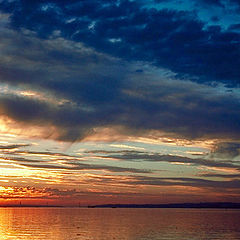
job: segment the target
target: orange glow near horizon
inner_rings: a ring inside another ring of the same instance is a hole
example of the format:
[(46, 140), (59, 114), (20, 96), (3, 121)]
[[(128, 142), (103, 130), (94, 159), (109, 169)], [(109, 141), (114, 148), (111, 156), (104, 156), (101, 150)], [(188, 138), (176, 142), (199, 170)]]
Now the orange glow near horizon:
[(75, 189), (69, 190), (61, 190), (46, 188), (41, 189), (28, 187), (6, 187), (0, 186), (0, 206), (7, 206), (11, 205), (18, 206), (30, 205), (34, 206), (41, 205), (45, 206), (50, 205), (75, 206), (79, 205), (85, 206), (93, 204), (123, 203), (128, 204), (126, 203), (140, 204), (151, 203), (155, 204), (160, 203), (192, 202), (197, 202), (204, 201), (206, 194), (208, 197), (208, 201), (220, 201), (222, 200), (227, 201), (231, 198), (236, 200), (239, 199), (240, 195), (233, 192), (219, 193), (221, 192), (213, 192), (207, 188), (187, 187), (183, 186), (161, 187), (157, 187), (157, 188), (149, 186), (148, 189), (143, 188), (136, 191), (127, 191), (119, 189), (119, 191), (115, 191), (110, 189), (107, 193), (104, 189), (97, 188), (89, 189), (85, 192), (77, 191)]
[[(212, 159), (207, 158), (212, 146), (217, 141), (213, 140), (190, 141), (165, 137), (163, 133), (154, 131), (135, 137), (125, 135), (126, 129), (119, 127), (97, 128), (81, 142), (67, 143), (56, 140), (60, 133), (47, 126), (41, 127), (34, 126), (25, 128), (24, 126), (5, 117), (0, 117), (0, 184), (0, 205), (4, 206), (22, 203), (26, 205), (62, 205), (71, 206), (96, 204), (115, 203), (162, 203), (212, 201), (237, 201), (240, 195), (236, 190), (234, 179), (240, 172), (238, 168), (233, 165), (224, 167), (221, 163), (214, 160), (219, 166), (207, 166), (198, 164), (198, 158), (206, 159), (205, 164)], [(231, 186), (226, 192), (222, 191), (221, 186), (215, 188), (213, 178), (205, 177), (204, 174), (219, 174), (218, 180)], [(199, 178), (214, 184), (210, 187), (202, 183)], [(50, 134), (50, 139), (42, 138), (52, 131), (56, 132), (54, 136)], [(229, 178), (221, 178), (221, 174), (229, 174)], [(196, 163), (187, 161), (188, 158), (196, 159)], [(158, 153), (161, 158), (158, 162)], [(171, 162), (173, 157), (177, 158)]]

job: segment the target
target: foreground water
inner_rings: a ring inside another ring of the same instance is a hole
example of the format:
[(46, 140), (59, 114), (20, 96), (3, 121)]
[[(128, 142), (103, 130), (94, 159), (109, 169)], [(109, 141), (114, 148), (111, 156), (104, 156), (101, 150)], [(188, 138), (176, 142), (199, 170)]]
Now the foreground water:
[(240, 239), (240, 210), (190, 209), (93, 209), (71, 208), (0, 208), (0, 240), (22, 240), (83, 240), (158, 240), (193, 240), (224, 239), (222, 240)]

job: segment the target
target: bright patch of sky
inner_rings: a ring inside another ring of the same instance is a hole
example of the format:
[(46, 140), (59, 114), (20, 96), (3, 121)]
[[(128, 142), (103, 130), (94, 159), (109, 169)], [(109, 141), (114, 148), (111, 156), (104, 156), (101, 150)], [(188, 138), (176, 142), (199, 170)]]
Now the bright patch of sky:
[[(191, 0), (184, 1), (180, 0), (170, 1), (153, 0), (144, 5), (144, 7), (149, 8), (155, 8), (159, 10), (164, 9), (166, 9), (178, 11), (185, 11), (192, 12), (192, 14), (196, 14), (196, 16), (208, 26), (213, 25), (220, 25), (223, 29), (227, 29), (230, 25), (237, 23), (235, 22), (240, 22), (240, 15), (238, 11), (237, 13), (237, 6), (234, 4), (228, 2), (230, 1), (224, 1), (223, 5), (212, 4), (212, 5), (206, 3), (204, 4), (198, 4), (198, 1), (189, 1)], [(141, 2), (144, 3), (144, 1)]]

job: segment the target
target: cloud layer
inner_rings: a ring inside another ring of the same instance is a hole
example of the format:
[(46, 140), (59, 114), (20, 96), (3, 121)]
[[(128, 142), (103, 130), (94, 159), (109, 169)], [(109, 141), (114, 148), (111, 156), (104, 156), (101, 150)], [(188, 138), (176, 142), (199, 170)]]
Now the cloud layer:
[[(191, 8), (185, 11), (164, 7), (168, 1), (155, 2), (150, 5), (135, 1), (61, 1), (10, 1), (4, 0), (0, 2), (1, 16), (1, 45), (0, 76), (3, 92), (0, 97), (0, 113), (7, 130), (29, 128), (29, 135), (66, 141), (82, 140), (88, 136), (96, 134), (100, 128), (116, 128), (119, 134), (141, 136), (152, 130), (158, 131), (174, 138), (201, 139), (222, 139), (222, 141), (238, 139), (240, 131), (240, 121), (239, 112), (240, 108), (238, 88), (239, 80), (239, 32), (236, 24), (229, 23), (227, 28), (219, 23), (212, 25), (204, 21), (195, 11), (196, 5), (188, 3)], [(201, 1), (201, 3), (221, 9), (225, 2)], [(234, 8), (237, 12), (237, 2), (233, 1)]]
[[(204, 86), (187, 81), (172, 79), (173, 74), (168, 71), (140, 64), (144, 68), (144, 72), (138, 71), (140, 63), (131, 63), (99, 53), (94, 50), (60, 38), (49, 40), (40, 40), (32, 35), (28, 36), (4, 29), (7, 34), (3, 36), (3, 57), (1, 61), (1, 81), (8, 86), (0, 97), (0, 108), (1, 116), (13, 120), (12, 126), (8, 120), (8, 128), (14, 129), (22, 126), (41, 127), (47, 126), (50, 131), (44, 131), (44, 137), (48, 137), (68, 141), (80, 140), (89, 135), (95, 134), (95, 129), (105, 127), (115, 127), (124, 134), (141, 135), (151, 130), (155, 130), (168, 133), (174, 137), (193, 139), (202, 138), (209, 138), (238, 139), (240, 128), (239, 112), (240, 108), (239, 98), (237, 92), (229, 92), (225, 89)], [(27, 49), (22, 45), (27, 42)], [(18, 39), (17, 45), (13, 39)], [(26, 49), (23, 53), (20, 49)]]
[(137, 1), (114, 1), (108, 0), (100, 1), (96, 0), (92, 1), (57, 1), (53, 0), (36, 2), (37, 1), (9, 1), (5, 0), (0, 3), (0, 8), (4, 11), (11, 14), (11, 26), (16, 29), (24, 28), (35, 32), (40, 38), (48, 38), (54, 34), (58, 33), (61, 37), (78, 42), (82, 42), (88, 46), (95, 48), (98, 51), (104, 52), (114, 56), (129, 60), (149, 62), (161, 67), (169, 69), (182, 77), (191, 77), (197, 81), (202, 82), (220, 81), (228, 85), (238, 85), (240, 73), (239, 70), (239, 44), (240, 36), (235, 24), (226, 29), (219, 24), (213, 24), (209, 26), (203, 19), (199, 19), (196, 13), (197, 9), (201, 9), (205, 5), (215, 7), (225, 7), (226, 11), (222, 14), (226, 14), (233, 9), (239, 7), (238, 1), (232, 1), (233, 6), (225, 4), (225, 1), (203, 1), (196, 6), (185, 0), (185, 4), (192, 7), (191, 11), (181, 11), (176, 8), (174, 9), (164, 8), (164, 2), (167, 4), (169, 1), (161, 1), (163, 5), (160, 10), (157, 5), (154, 8)]

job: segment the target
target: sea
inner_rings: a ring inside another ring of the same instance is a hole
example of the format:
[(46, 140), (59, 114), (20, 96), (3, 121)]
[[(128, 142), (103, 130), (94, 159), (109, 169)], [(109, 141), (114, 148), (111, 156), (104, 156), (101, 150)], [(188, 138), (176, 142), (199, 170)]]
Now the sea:
[(222, 240), (240, 240), (240, 210), (222, 209), (142, 209), (102, 208), (23, 208), (0, 208), (0, 240), (98, 240), (194, 240), (211, 240), (215, 239)]

